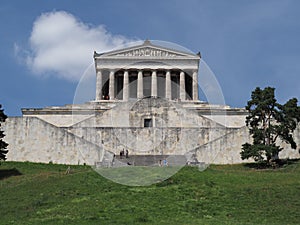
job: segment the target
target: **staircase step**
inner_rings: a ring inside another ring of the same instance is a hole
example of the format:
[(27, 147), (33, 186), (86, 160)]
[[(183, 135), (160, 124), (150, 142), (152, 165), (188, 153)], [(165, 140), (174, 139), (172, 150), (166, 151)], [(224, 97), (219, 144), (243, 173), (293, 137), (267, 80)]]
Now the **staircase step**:
[(127, 165), (142, 166), (155, 166), (164, 165), (164, 160), (166, 160), (167, 164), (167, 165), (171, 166), (180, 165), (185, 165), (186, 163), (186, 157), (183, 155), (130, 155), (127, 159), (124, 155), (121, 159), (120, 156), (116, 156), (114, 162), (114, 166), (123, 166)]

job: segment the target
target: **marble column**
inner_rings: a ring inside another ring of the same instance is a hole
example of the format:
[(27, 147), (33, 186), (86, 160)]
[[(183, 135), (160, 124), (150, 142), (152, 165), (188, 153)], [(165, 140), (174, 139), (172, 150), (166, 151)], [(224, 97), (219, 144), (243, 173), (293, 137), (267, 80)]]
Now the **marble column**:
[(157, 74), (155, 70), (152, 71), (151, 82), (151, 96), (153, 97), (157, 97)]
[(166, 73), (166, 80), (165, 95), (166, 99), (172, 100), (171, 99), (171, 75), (169, 70), (167, 70)]
[(186, 96), (185, 85), (185, 74), (182, 70), (180, 73), (180, 98), (182, 101), (186, 100)]
[(129, 95), (129, 85), (128, 87), (129, 82), (128, 71), (126, 71), (128, 70), (124, 71), (123, 84), (123, 101), (128, 101)]
[(115, 76), (114, 71), (110, 71), (109, 78), (109, 99), (111, 100), (115, 99)]
[(137, 87), (137, 97), (138, 99), (143, 98), (143, 74), (141, 70), (138, 71)]
[(98, 101), (102, 99), (102, 85), (103, 87), (102, 82), (102, 71), (100, 70), (98, 70), (96, 76), (96, 101)]
[(193, 96), (192, 96), (194, 101), (197, 101), (198, 99), (198, 73), (197, 71), (193, 71), (192, 80), (193, 78), (192, 86)]

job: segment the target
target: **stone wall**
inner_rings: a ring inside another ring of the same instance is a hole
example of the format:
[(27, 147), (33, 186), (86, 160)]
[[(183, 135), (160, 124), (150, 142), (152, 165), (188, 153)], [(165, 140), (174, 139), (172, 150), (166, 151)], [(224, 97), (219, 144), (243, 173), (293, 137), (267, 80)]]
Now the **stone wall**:
[[(210, 164), (231, 164), (247, 162), (251, 162), (254, 160), (242, 160), (240, 155), (242, 143), (243, 144), (247, 142), (252, 144), (252, 139), (249, 133), (248, 127), (245, 126), (241, 128), (233, 130), (227, 134), (197, 148), (195, 151), (198, 161), (203, 162)], [(277, 144), (283, 147), (283, 149), (278, 156), (281, 158), (300, 158), (299, 146), (300, 144), (300, 125), (294, 132), (294, 139), (298, 146), (298, 149), (295, 150), (285, 143), (279, 140)]]
[[(252, 142), (247, 127), (237, 128), (227, 128), (223, 127), (207, 128), (203, 127), (193, 128), (163, 127), (159, 128), (125, 127), (97, 127), (77, 126), (65, 128), (57, 127), (38, 118), (34, 117), (9, 117), (3, 127), (6, 136), (4, 140), (9, 144), (7, 157), (9, 161), (14, 161), (49, 162), (67, 164), (87, 164), (92, 165), (103, 160), (104, 155), (115, 153), (116, 154), (124, 148), (128, 148), (131, 154), (154, 154), (177, 155), (185, 155), (192, 152), (200, 162), (219, 164), (231, 164), (245, 162), (240, 157), (241, 145), (246, 142)], [(278, 142), (284, 149), (279, 156), (283, 158), (300, 158), (299, 150), (300, 144), (300, 127), (298, 126), (294, 133), (295, 140), (298, 145), (298, 150), (291, 149), (287, 144), (280, 141)]]
[(161, 128), (121, 127), (72, 127), (67, 130), (80, 137), (96, 144), (102, 147), (106, 150), (113, 152), (117, 154), (123, 149), (127, 149), (132, 154), (142, 155), (147, 154), (157, 155), (161, 154), (170, 155), (183, 155), (187, 152), (223, 136), (235, 129), (225, 128), (180, 128), (173, 127), (171, 128)]
[(3, 128), (6, 136), (4, 140), (9, 144), (8, 149), (7, 160), (12, 161), (25, 161), (49, 163), (50, 162), (64, 164), (85, 164), (93, 165), (101, 159), (103, 153), (102, 148), (69, 132), (64, 129), (56, 127), (38, 118), (32, 117), (9, 117), (6, 121)]
[(241, 161), (240, 153), (241, 149), (241, 145), (246, 142), (250, 142), (251, 140), (247, 127), (242, 128), (233, 130), (227, 134), (208, 143), (204, 145), (200, 146), (196, 149), (196, 157), (198, 161), (207, 163), (208, 164), (232, 164), (236, 163), (247, 162), (242, 160)]
[(59, 115), (52, 114), (54, 115), (49, 114), (45, 115), (27, 115), (23, 117), (36, 117), (42, 120), (46, 121), (46, 122), (58, 127), (66, 127), (71, 126), (84, 120), (89, 118), (93, 116), (94, 115), (74, 115), (70, 114), (70, 115)]
[[(155, 127), (175, 127), (179, 128), (183, 127), (188, 128), (196, 128), (203, 127), (207, 128), (218, 127), (223, 127), (225, 126), (211, 119), (198, 114), (196, 110), (184, 108), (181, 103), (167, 101), (163, 99), (148, 98), (137, 101), (120, 102), (110, 110), (99, 112), (96, 110), (91, 110), (90, 117), (71, 126), (73, 127), (144, 127), (144, 119), (149, 118), (153, 119), (153, 123)], [(225, 116), (222, 117), (225, 121)], [(222, 116), (219, 117), (221, 121)]]

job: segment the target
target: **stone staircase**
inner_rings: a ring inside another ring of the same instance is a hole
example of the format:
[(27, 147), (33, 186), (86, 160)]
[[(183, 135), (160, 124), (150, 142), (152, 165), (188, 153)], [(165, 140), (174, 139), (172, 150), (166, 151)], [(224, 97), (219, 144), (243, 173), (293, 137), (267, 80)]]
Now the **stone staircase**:
[(113, 167), (130, 166), (164, 166), (164, 160), (166, 160), (168, 166), (174, 166), (185, 165), (186, 163), (186, 157), (183, 155), (130, 155), (127, 159), (124, 155), (121, 159), (119, 155), (117, 156), (116, 156), (113, 163)]

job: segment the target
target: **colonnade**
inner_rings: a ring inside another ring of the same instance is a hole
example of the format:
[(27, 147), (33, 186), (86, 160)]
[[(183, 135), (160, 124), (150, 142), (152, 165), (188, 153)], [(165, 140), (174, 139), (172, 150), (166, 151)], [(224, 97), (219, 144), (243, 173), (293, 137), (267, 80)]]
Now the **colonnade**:
[[(186, 75), (184, 71), (179, 71), (179, 98), (183, 101), (187, 99), (186, 92), (187, 88), (192, 88), (192, 97), (191, 95), (192, 100), (198, 100), (198, 71), (192, 71), (192, 83), (191, 87), (186, 87), (185, 79)], [(104, 70), (98, 70), (96, 76), (96, 101), (102, 100), (103, 98), (102, 88), (104, 84), (103, 81)], [(129, 97), (129, 71), (124, 69), (123, 74), (123, 93), (122, 91), (123, 97), (123, 101), (128, 101)], [(115, 99), (115, 78), (116, 74), (115, 70), (109, 70), (109, 87), (108, 91), (109, 99)], [(166, 69), (164, 73), (165, 75), (165, 98), (171, 100), (172, 91), (171, 84), (171, 71)], [(157, 70), (151, 70), (151, 97), (158, 97), (158, 85)], [(144, 97), (143, 76), (144, 70), (138, 70), (137, 75), (137, 98), (139, 99)]]

